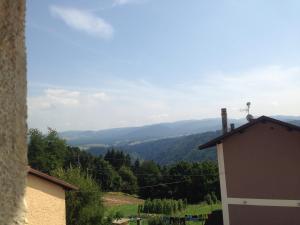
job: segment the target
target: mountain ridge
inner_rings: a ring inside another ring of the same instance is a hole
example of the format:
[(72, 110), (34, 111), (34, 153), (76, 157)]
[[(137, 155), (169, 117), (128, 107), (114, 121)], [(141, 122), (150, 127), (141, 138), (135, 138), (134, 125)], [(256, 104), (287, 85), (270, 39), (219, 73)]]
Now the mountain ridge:
[[(221, 118), (206, 118), (208, 119), (194, 120), (185, 120), (165, 123), (161, 123), (142, 126), (132, 127), (116, 128), (101, 130), (93, 131), (89, 130), (81, 131), (68, 131), (60, 132), (59, 135), (66, 140), (68, 144), (75, 146), (87, 147), (90, 146), (107, 146), (116, 145), (116, 146), (129, 144), (132, 143), (139, 143), (143, 142), (152, 141), (168, 138), (184, 136), (195, 134), (203, 133), (209, 131), (215, 131), (221, 129)], [(274, 118), (286, 121), (295, 121), (300, 120), (300, 116), (289, 116), (279, 115), (272, 118)], [(236, 127), (246, 122), (246, 119), (229, 119), (229, 123), (235, 123)]]
[[(95, 155), (104, 155), (108, 149), (114, 148), (114, 147), (127, 153), (137, 158), (148, 160), (152, 160), (162, 165), (171, 164), (180, 161), (191, 161), (216, 160), (216, 148), (214, 147), (200, 151), (198, 150), (198, 146), (222, 134), (220, 130), (218, 131), (210, 131), (202, 133), (183, 136), (179, 137), (167, 138), (157, 140), (134, 144), (127, 144), (122, 146), (100, 147), (90, 147), (87, 151)], [(300, 120), (294, 120), (290, 122), (296, 125), (300, 125)]]

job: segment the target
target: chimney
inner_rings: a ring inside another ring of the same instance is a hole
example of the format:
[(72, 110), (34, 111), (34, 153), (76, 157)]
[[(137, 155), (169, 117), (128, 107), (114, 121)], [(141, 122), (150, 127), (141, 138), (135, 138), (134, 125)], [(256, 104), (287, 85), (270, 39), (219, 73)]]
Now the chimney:
[(236, 124), (232, 123), (230, 125), (230, 131), (234, 130), (235, 129), (235, 125)]
[(228, 129), (227, 124), (227, 112), (226, 108), (222, 108), (221, 110), (222, 124), (222, 128), (223, 134), (227, 133)]

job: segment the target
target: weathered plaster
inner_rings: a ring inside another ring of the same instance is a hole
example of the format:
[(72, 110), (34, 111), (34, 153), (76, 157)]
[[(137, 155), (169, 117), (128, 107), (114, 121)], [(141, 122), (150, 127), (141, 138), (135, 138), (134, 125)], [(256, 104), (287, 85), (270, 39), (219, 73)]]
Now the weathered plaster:
[(26, 191), (25, 198), (27, 205), (27, 213), (28, 225), (66, 225), (66, 219), (65, 196), (65, 190), (60, 186), (52, 183), (44, 179), (29, 174), (27, 180), (27, 186)]
[(27, 153), (26, 134), (27, 130), (26, 121), (27, 114), (26, 101), (26, 59), (24, 37), (25, 0), (0, 0), (0, 225), (14, 225), (25, 224), (24, 202), (25, 182), (27, 171)]

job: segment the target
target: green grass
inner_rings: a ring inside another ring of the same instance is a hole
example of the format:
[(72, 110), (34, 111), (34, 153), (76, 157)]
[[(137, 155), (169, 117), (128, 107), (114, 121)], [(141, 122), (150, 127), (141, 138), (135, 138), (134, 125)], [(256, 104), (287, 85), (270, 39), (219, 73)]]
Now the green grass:
[(105, 214), (107, 215), (114, 214), (119, 211), (125, 216), (123, 217), (128, 217), (130, 216), (137, 215), (138, 207), (137, 203), (136, 205), (130, 204), (132, 205), (124, 205), (114, 206), (108, 207)]
[(176, 216), (195, 215), (206, 214), (212, 213), (210, 212), (217, 209), (221, 209), (221, 205), (220, 204), (210, 205), (212, 206), (202, 203), (200, 204), (188, 205), (186, 209), (183, 211), (176, 213)]
[[(137, 216), (138, 206), (138, 204), (141, 204), (142, 200), (136, 199), (132, 200), (132, 196), (124, 196), (124, 194), (111, 193), (107, 193), (106, 197), (111, 198), (119, 199), (121, 201), (127, 201), (131, 203), (129, 204), (118, 205), (110, 204), (105, 205), (107, 206), (105, 214), (106, 216), (115, 214), (115, 213), (119, 211), (120, 212), (125, 216), (123, 217)], [(195, 215), (208, 214), (212, 211), (217, 209), (221, 209), (221, 204), (216, 204), (211, 206), (204, 203), (200, 203), (202, 204), (198, 204), (188, 205), (186, 209), (183, 211), (176, 213), (174, 216), (182, 217), (186, 215)], [(187, 222), (187, 225), (203, 225), (203, 222), (198, 221), (196, 222)], [(148, 225), (148, 223), (147, 219), (144, 219), (142, 223), (144, 225)], [(132, 221), (131, 221), (129, 225), (136, 225), (136, 222)], [(150, 215), (144, 214), (140, 215), (147, 218)]]
[[(175, 216), (195, 215), (206, 214), (212, 213), (211, 212), (212, 210), (221, 209), (221, 205), (220, 204), (216, 204), (211, 206), (203, 203), (200, 204), (188, 205), (188, 207), (183, 211), (176, 213)], [(130, 204), (132, 205), (124, 205), (114, 206), (108, 207), (106, 211), (106, 215), (108, 215), (112, 213), (116, 213), (118, 211), (122, 212), (125, 218), (133, 215), (137, 215), (137, 211), (138, 207), (137, 203), (136, 205)]]
[[(126, 217), (133, 216), (137, 215), (138, 208), (138, 204), (142, 204), (143, 200), (142, 199), (138, 199), (137, 196), (134, 196), (118, 192), (107, 192), (109, 193), (105, 193), (104, 198), (106, 207), (106, 211), (105, 215), (115, 214), (116, 212), (121, 211), (125, 218)], [(194, 215), (207, 214), (211, 213), (212, 210), (221, 209), (221, 204), (216, 204), (211, 206), (204, 203), (201, 203), (199, 204), (188, 205), (187, 207), (188, 208), (183, 211), (179, 212), (174, 215), (175, 216)]]
[[(206, 214), (210, 214), (213, 210), (221, 209), (221, 205), (220, 204), (210, 205), (212, 206), (202, 203), (201, 204), (189, 205), (187, 207), (184, 211), (177, 213), (176, 216), (194, 215)], [(203, 222), (199, 221), (189, 221), (188, 220), (187, 225), (202, 225), (204, 224), (204, 220)]]

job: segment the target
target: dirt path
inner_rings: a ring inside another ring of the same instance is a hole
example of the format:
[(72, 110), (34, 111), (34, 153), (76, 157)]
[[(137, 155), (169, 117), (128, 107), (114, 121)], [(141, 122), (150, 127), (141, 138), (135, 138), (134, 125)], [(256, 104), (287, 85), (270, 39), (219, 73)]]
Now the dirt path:
[(108, 193), (103, 196), (104, 205), (105, 204), (109, 206), (114, 205), (123, 205), (138, 204), (142, 204), (144, 201), (136, 197), (124, 194), (116, 193)]

